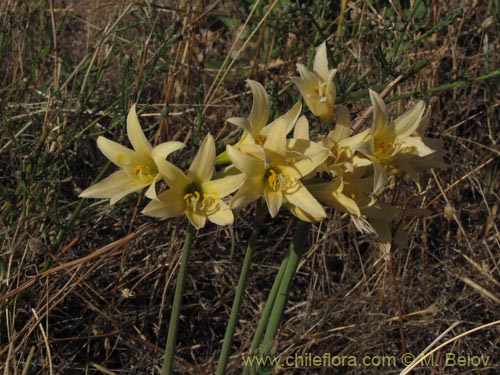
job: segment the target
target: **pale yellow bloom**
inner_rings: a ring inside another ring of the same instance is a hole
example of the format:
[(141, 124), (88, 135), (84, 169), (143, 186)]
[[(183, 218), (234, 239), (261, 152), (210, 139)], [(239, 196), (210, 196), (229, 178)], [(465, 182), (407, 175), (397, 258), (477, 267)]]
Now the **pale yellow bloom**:
[(329, 70), (328, 65), (326, 43), (324, 42), (317, 48), (314, 61), (312, 73), (302, 64), (297, 64), (297, 68), (301, 77), (292, 77), (292, 80), (299, 90), (311, 112), (329, 124), (333, 124), (335, 99), (336, 99), (336, 88), (333, 80), (337, 70), (335, 69)]
[(282, 204), (291, 209), (292, 213), (298, 213), (299, 218), (311, 221), (323, 219), (326, 215), (323, 207), (309, 192), (300, 180), (312, 171), (325, 160), (329, 153), (325, 148), (315, 145), (318, 151), (311, 154), (305, 150), (305, 142), (313, 147), (313, 143), (306, 140), (297, 140), (301, 145), (293, 145), (297, 153), (291, 152), (290, 143), (286, 136), (289, 124), (285, 121), (277, 121), (270, 129), (265, 142), (262, 146), (254, 144), (246, 145), (239, 150), (227, 145), (227, 153), (236, 168), (247, 175), (247, 179), (245, 183), (232, 199), (230, 203), (231, 207), (243, 207), (263, 196), (272, 217), (276, 216)]
[[(243, 129), (243, 133), (240, 139), (233, 147), (239, 149), (256, 144), (260, 146), (264, 144), (271, 129), (278, 123), (286, 123), (287, 134), (292, 130), (300, 114), (302, 107), (302, 103), (298, 102), (286, 113), (267, 125), (270, 111), (270, 106), (268, 96), (264, 88), (260, 83), (251, 80), (247, 80), (252, 92), (253, 100), (252, 108), (248, 118), (238, 117), (234, 117), (227, 120), (229, 122)], [(225, 150), (224, 152), (217, 156), (216, 161), (217, 164), (223, 164), (231, 162), (230, 161)]]
[(222, 225), (233, 224), (234, 216), (230, 208), (222, 199), (238, 189), (246, 179), (244, 174), (231, 175), (211, 181), (214, 172), (215, 158), (215, 143), (212, 135), (207, 135), (186, 174), (176, 166), (161, 158), (155, 157), (159, 170), (170, 189), (158, 194), (158, 200), (151, 201), (142, 212), (150, 216), (162, 218), (168, 218), (177, 217), (185, 214), (194, 227), (198, 229), (204, 227), (207, 219), (215, 224)]
[(379, 191), (385, 186), (387, 179), (387, 175), (385, 170), (385, 166), (390, 165), (404, 171), (416, 180), (418, 177), (416, 172), (412, 166), (414, 160), (420, 159), (428, 156), (436, 151), (425, 144), (424, 139), (417, 133), (428, 121), (427, 116), (424, 117), (425, 106), (422, 100), (418, 102), (404, 114), (394, 120), (390, 120), (385, 103), (379, 95), (370, 89), (370, 96), (373, 106), (373, 123), (369, 136), (365, 142), (359, 145), (356, 149), (368, 157), (372, 161), (374, 170), (374, 188), (375, 192)]
[(369, 129), (351, 136), (351, 123), (349, 111), (347, 107), (339, 105), (337, 112), (337, 120), (334, 129), (325, 137), (321, 141), (322, 145), (331, 151), (331, 155), (325, 163), (326, 166), (325, 170), (331, 172), (337, 175), (336, 171), (352, 173), (355, 169), (371, 165), (371, 161), (355, 152), (357, 147), (368, 137)]
[(239, 143), (244, 142), (263, 143), (261, 132), (262, 130), (267, 124), (270, 112), (270, 105), (268, 97), (264, 87), (259, 82), (251, 80), (247, 80), (247, 83), (250, 87), (253, 99), (253, 103), (251, 111), (248, 118), (236, 117), (229, 118), (227, 121), (243, 129), (244, 132)]
[(98, 147), (107, 158), (121, 169), (94, 185), (84, 190), (79, 197), (88, 198), (109, 198), (112, 205), (125, 196), (149, 186), (146, 192), (146, 196), (152, 199), (156, 198), (155, 185), (161, 178), (156, 164), (153, 158), (164, 159), (171, 153), (186, 146), (181, 142), (171, 141), (153, 147), (144, 134), (140, 125), (136, 112), (135, 105), (133, 105), (130, 110), (127, 117), (127, 135), (134, 149), (130, 149), (121, 145), (102, 136), (98, 137), (97, 142)]

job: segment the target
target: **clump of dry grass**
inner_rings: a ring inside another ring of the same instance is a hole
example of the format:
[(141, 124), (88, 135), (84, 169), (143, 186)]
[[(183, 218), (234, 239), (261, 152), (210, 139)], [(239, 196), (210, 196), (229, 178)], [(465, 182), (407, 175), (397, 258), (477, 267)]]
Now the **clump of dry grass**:
[[(237, 135), (224, 119), (249, 111), (244, 78), (250, 77), (266, 84), (277, 114), (299, 97), (293, 88), (286, 86), (298, 62), (308, 61), (315, 45), (325, 38), (334, 49), (330, 57), (339, 68), (339, 99), (360, 116), (368, 98), (365, 88), (398, 80), (388, 99), (407, 98), (392, 107), (401, 113), (414, 96), (427, 99), (433, 110), (431, 136), (445, 140), (449, 169), (423, 176), (421, 194), (408, 181), (399, 181), (392, 194), (433, 212), (429, 215), (404, 224), (415, 234), (407, 249), (381, 249), (374, 240), (358, 233), (345, 217), (333, 212), (330, 219), (315, 226), (309, 238), (310, 248), (302, 257), (276, 344), (279, 355), (318, 354), (401, 357), (403, 350), (418, 355), (449, 327), (458, 322), (440, 341), (499, 320), (500, 289), (498, 212), (499, 170), (499, 81), (500, 6), (498, 2), (427, 1), (424, 15), (410, 14), (408, 1), (388, 6), (382, 2), (349, 1), (342, 28), (337, 31), (339, 6), (307, 1), (307, 6), (282, 1), (264, 18), (270, 7), (258, 5), (249, 18), (254, 2), (158, 2), (110, 4), (87, 0), (78, 4), (41, 0), (34, 3), (5, 1), (0, 4), (0, 123), (0, 196), (1, 238), (0, 269), (0, 367), (5, 374), (159, 373), (185, 224), (182, 220), (153, 221), (138, 214), (144, 204), (135, 196), (115, 206), (77, 199), (78, 193), (96, 179), (104, 160), (95, 146), (96, 135), (105, 134), (117, 139), (124, 138), (124, 119), (131, 101), (137, 101), (144, 112), (141, 119), (153, 141), (188, 140), (193, 147), (176, 154), (177, 162), (186, 166), (202, 136), (209, 131), (218, 137), (220, 147)], [(178, 337), (177, 373), (210, 374), (215, 369), (249, 231), (243, 222), (253, 214), (245, 211), (235, 227), (236, 248), (232, 257), (230, 231), (212, 226), (199, 233), (194, 244)], [(242, 362), (281, 259), (293, 233), (289, 215), (283, 212), (277, 220), (265, 222), (266, 234), (259, 239), (227, 373), (241, 373)], [(422, 368), (419, 373), (443, 372), (492, 374), (498, 372), (499, 326), (495, 325), (470, 333), (437, 352), (435, 367)], [(274, 373), (399, 373), (403, 366), (394, 367), (274, 369)], [(478, 367), (444, 366), (446, 353), (490, 356), (490, 364)], [(224, 60), (235, 53), (248, 41), (238, 58)]]

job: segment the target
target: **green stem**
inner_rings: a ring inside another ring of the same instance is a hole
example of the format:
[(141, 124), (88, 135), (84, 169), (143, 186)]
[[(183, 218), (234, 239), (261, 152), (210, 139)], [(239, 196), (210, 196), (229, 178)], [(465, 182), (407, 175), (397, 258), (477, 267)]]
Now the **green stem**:
[(265, 358), (270, 354), (273, 347), (273, 342), (278, 330), (279, 324), (281, 320), (288, 297), (289, 286), (297, 268), (298, 264), (306, 242), (307, 234), (311, 225), (309, 222), (299, 221), (289, 249), (289, 258), (286, 267), (272, 311), (270, 319), (267, 327), (262, 346), (262, 357)]
[[(288, 252), (282, 262), (266, 304), (253, 339), (251, 345), (250, 352), (250, 356), (257, 354), (262, 335), (265, 329), (265, 334), (259, 355), (264, 361), (270, 353), (273, 347), (273, 340), (276, 335), (286, 302), (290, 283), (298, 265), (299, 260), (305, 246), (307, 234), (311, 224), (303, 221), (299, 221)], [(251, 366), (244, 367), (243, 375), (249, 375)]]
[(234, 299), (231, 310), (230, 316), (226, 330), (222, 348), (219, 358), (218, 365), (216, 371), (216, 375), (223, 375), (225, 372), (236, 325), (237, 318), (240, 310), (242, 297), (244, 292), (248, 276), (248, 273), (254, 251), (255, 243), (260, 232), (261, 224), (260, 215), (259, 211), (261, 206), (257, 204), (256, 220), (257, 224), (253, 229), (247, 248), (240, 275)]
[[(256, 330), (253, 338), (251, 344), (250, 351), (250, 355), (254, 355), (258, 350), (260, 344), (261, 338), (267, 326), (273, 307), (274, 303), (280, 287), (281, 281), (285, 272), (289, 258), (289, 254), (283, 259), (280, 267), (267, 300)], [(250, 371), (250, 366), (244, 367), (243, 375), (248, 375)]]
[(168, 375), (172, 374), (172, 368), (175, 350), (177, 336), (178, 324), (180, 313), (187, 268), (189, 255), (195, 232), (195, 228), (189, 223), (186, 232), (185, 242), (182, 251), (182, 257), (179, 272), (177, 279), (172, 311), (171, 314), (167, 339), (162, 370), (160, 375)]

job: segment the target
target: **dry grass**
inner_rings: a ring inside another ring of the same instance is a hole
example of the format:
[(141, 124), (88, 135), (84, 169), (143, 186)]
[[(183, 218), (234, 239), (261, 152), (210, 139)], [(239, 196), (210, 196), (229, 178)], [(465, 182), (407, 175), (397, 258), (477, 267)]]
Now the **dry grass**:
[[(278, 354), (294, 356), (306, 353), (362, 356), (400, 356), (405, 350), (416, 355), (451, 338), (457, 338), (436, 352), (436, 366), (422, 366), (414, 374), (499, 374), (500, 330), (500, 317), (499, 154), (500, 1), (426, 1), (428, 11), (421, 17), (400, 11), (407, 23), (397, 20), (399, 6), (410, 8), (408, 1), (349, 1), (344, 27), (337, 33), (339, 5), (314, 0), (301, 7), (278, 1), (274, 8), (258, 6), (250, 17), (254, 2), (209, 1), (103, 2), (95, 0), (70, 1), (40, 0), (36, 2), (5, 0), (0, 3), (0, 197), (0, 369), (6, 374), (159, 374), (185, 225), (184, 219), (156, 221), (137, 214), (145, 204), (135, 195), (112, 207), (103, 202), (78, 200), (79, 192), (97, 178), (105, 163), (94, 142), (100, 133), (125, 142), (123, 122), (130, 103), (137, 100), (149, 137), (157, 143), (166, 139), (186, 141), (192, 146), (177, 154), (177, 162), (185, 166), (208, 130), (218, 138), (220, 149), (236, 135), (224, 119), (248, 113), (251, 100), (243, 79), (250, 77), (267, 85), (275, 114), (284, 112), (299, 96), (288, 83), (297, 62), (307, 62), (318, 43), (327, 38), (332, 50), (331, 61), (339, 66), (338, 97), (359, 116), (367, 106), (367, 86), (381, 89), (401, 75), (388, 100), (404, 99), (390, 106), (394, 113), (401, 112), (417, 97), (427, 100), (433, 112), (430, 134), (445, 141), (449, 169), (423, 175), (421, 194), (410, 181), (400, 181), (389, 194), (431, 211), (430, 215), (404, 223), (414, 235), (407, 249), (383, 249), (372, 239), (358, 233), (347, 218), (332, 211), (330, 220), (315, 225), (295, 279), (276, 345)], [(180, 323), (176, 371), (180, 374), (212, 374), (216, 365), (250, 228), (243, 221), (252, 219), (252, 210), (243, 211), (235, 226), (236, 248), (232, 258), (230, 231), (212, 225), (199, 232), (194, 245)], [(241, 373), (242, 355), (246, 352), (281, 259), (293, 232), (290, 215), (282, 211), (277, 220), (265, 222), (265, 234), (259, 239), (228, 368), (228, 374)], [(399, 362), (397, 367), (275, 368), (273, 373), (316, 374), (399, 373), (403, 367)], [(487, 366), (445, 366), (446, 354), (490, 356)], [(478, 327), (482, 328), (460, 337), (461, 333)], [(452, 329), (433, 344), (452, 325)]]

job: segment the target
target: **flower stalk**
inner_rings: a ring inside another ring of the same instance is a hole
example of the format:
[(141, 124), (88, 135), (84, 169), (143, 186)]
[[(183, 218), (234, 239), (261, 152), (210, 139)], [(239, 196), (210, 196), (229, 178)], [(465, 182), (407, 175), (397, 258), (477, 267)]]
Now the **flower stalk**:
[[(289, 257), (289, 253), (284, 259), (283, 259), (268, 297), (263, 311), (251, 343), (250, 351), (250, 355), (255, 355), (258, 351), (262, 336), (264, 333), (267, 326), (268, 321), (273, 309), (274, 303), (280, 287), (283, 276), (285, 272)], [(251, 367), (247, 366), (243, 370), (243, 375), (249, 375)]]
[(262, 222), (265, 212), (259, 201), (256, 207), (256, 224), (253, 228), (246, 251), (233, 303), (231, 310), (230, 317), (227, 326), (218, 365), (216, 371), (216, 375), (221, 375), (225, 374), (226, 367), (230, 352), (230, 348), (232, 344), (237, 320), (238, 315), (241, 307), (241, 303), (246, 284), (248, 277), (248, 273), (253, 255), (256, 241), (259, 236)]
[[(291, 281), (297, 269), (301, 254), (303, 253), (306, 243), (307, 234), (312, 223), (299, 220), (296, 231), (294, 235), (287, 255), (283, 260), (265, 307), (251, 345), (251, 353), (256, 353), (263, 333), (264, 337), (259, 355), (264, 359), (272, 353), (274, 341), (285, 307), (288, 297), (288, 293)], [(250, 373), (250, 367), (245, 367), (243, 374), (246, 375)]]
[(275, 301), (274, 301), (272, 310), (268, 325), (267, 326), (262, 345), (263, 350), (262, 354), (264, 358), (271, 352), (273, 342), (278, 330), (279, 324), (281, 320), (288, 297), (288, 293), (291, 281), (296, 271), (302, 253), (306, 244), (307, 235), (311, 226), (311, 223), (302, 221), (299, 220), (297, 227), (290, 246), (287, 258), (288, 258), (286, 266)]
[(167, 339), (162, 370), (160, 375), (168, 375), (172, 374), (173, 361), (175, 352), (176, 341), (177, 337), (178, 325), (186, 276), (189, 256), (195, 233), (195, 227), (189, 222), (186, 232), (185, 242), (182, 251), (182, 257), (177, 280), (172, 310), (170, 319)]

